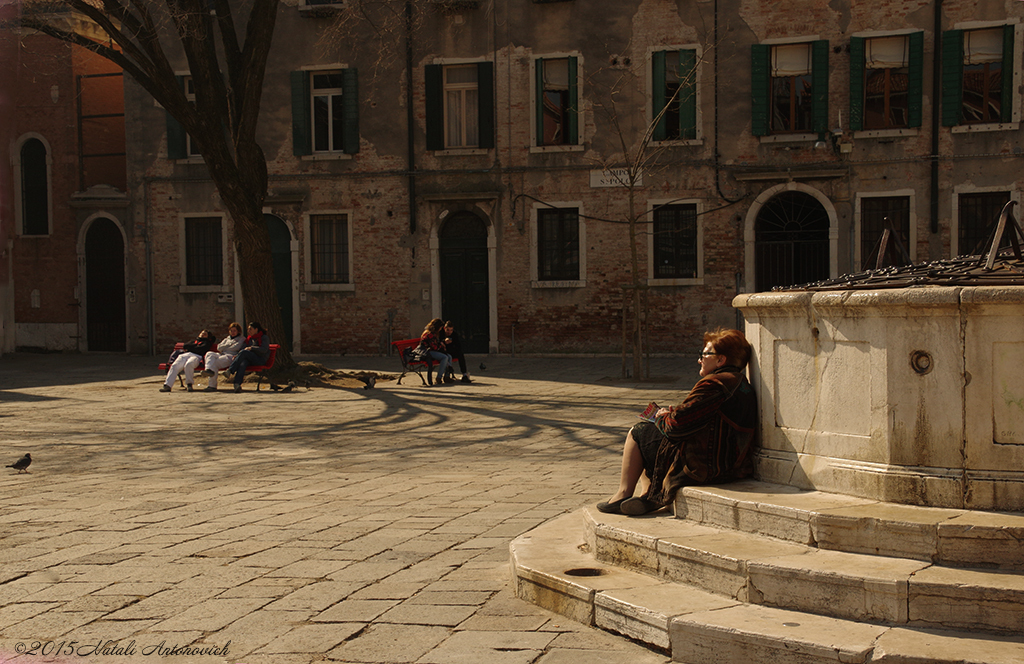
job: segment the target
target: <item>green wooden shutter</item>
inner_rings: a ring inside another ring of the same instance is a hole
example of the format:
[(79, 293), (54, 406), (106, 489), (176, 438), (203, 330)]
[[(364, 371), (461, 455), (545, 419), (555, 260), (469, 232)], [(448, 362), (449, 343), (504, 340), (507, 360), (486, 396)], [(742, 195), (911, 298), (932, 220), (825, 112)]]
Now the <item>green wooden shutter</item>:
[(534, 62), (535, 78), (534, 83), (535, 91), (535, 145), (539, 146), (543, 145), (544, 131), (544, 58), (537, 58)]
[(924, 75), (923, 54), (924, 32), (916, 32), (909, 35), (908, 87), (908, 127), (921, 127), (923, 120), (923, 81)]
[(829, 130), (828, 106), (829, 52), (829, 42), (825, 40), (812, 41), (812, 113), (813, 131), (823, 133)]
[(443, 87), (443, 70), (441, 65), (426, 65), (425, 70), (425, 116), (426, 146), (427, 150), (441, 150), (445, 149), (444, 140)]
[(359, 110), (358, 77), (357, 68), (347, 68), (342, 71), (342, 107), (343, 129), (343, 151), (347, 154), (355, 154), (359, 152), (360, 137), (359, 132)]
[(578, 83), (577, 78), (578, 58), (569, 56), (568, 61), (569, 107), (568, 112), (568, 143), (573, 145), (580, 144), (579, 129), (579, 120), (580, 112), (578, 96)]
[(485, 149), (495, 148), (495, 118), (494, 95), (494, 77), (493, 62), (485, 61), (477, 64), (478, 82), (478, 113), (479, 147)]
[(768, 134), (769, 128), (770, 54), (770, 45), (754, 44), (752, 48), (751, 81), (752, 107), (751, 112), (752, 134), (756, 136), (764, 136)]
[(312, 151), (311, 126), (311, 111), (310, 106), (311, 102), (309, 72), (304, 71), (291, 71), (290, 76), (292, 115), (292, 127), (293, 155), (298, 156), (310, 155)]
[(1003, 56), (1001, 74), (1001, 122), (1012, 122), (1014, 101), (1013, 90), (1014, 66), (1014, 35), (1015, 27), (1012, 23), (1003, 27)]
[[(664, 51), (652, 52), (652, 120), (658, 117), (666, 105), (666, 63), (666, 55)], [(664, 141), (667, 137), (666, 121), (663, 115), (657, 122), (654, 128), (653, 135), (653, 141)]]
[(849, 56), (850, 69), (849, 92), (850, 97), (849, 120), (849, 130), (854, 131), (859, 131), (863, 129), (865, 68), (865, 39), (860, 37), (851, 37)]
[(952, 30), (942, 33), (942, 100), (941, 119), (943, 126), (955, 126), (960, 124), (962, 117), (963, 48), (963, 30)]
[(684, 139), (696, 139), (696, 110), (697, 106), (696, 81), (696, 66), (697, 62), (696, 51), (692, 49), (684, 49), (679, 51), (679, 74), (681, 81), (681, 87), (679, 93), (679, 138)]
[[(168, 159), (184, 159), (188, 157), (187, 152), (187, 144), (186, 133), (182, 124), (169, 113), (165, 111), (166, 119)], [(184, 76), (176, 76), (176, 80), (180, 89), (184, 89)]]

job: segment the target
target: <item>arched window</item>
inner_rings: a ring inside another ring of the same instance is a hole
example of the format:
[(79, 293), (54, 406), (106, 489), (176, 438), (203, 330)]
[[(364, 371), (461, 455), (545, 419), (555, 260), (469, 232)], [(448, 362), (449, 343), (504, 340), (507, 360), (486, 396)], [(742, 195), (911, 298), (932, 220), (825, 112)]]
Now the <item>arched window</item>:
[(20, 152), (20, 207), (21, 215), (20, 219), (21, 235), (49, 235), (49, 182), (47, 160), (47, 149), (43, 142), (36, 138), (30, 138), (22, 144)]

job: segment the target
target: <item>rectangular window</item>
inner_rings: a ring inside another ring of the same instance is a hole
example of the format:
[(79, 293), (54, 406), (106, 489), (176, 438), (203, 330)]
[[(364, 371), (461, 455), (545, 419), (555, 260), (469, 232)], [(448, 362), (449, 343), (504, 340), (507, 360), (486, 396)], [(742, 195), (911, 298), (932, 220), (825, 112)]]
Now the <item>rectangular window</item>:
[(811, 52), (810, 43), (774, 46), (771, 52), (771, 133), (809, 132), (812, 128), (812, 81)]
[(653, 279), (677, 279), (696, 278), (698, 274), (697, 255), (697, 210), (695, 204), (683, 204), (679, 205), (666, 205), (655, 208), (653, 212)]
[(297, 156), (356, 154), (359, 149), (358, 77), (356, 68), (347, 68), (339, 70), (291, 71), (293, 153)]
[(185, 219), (185, 286), (206, 286), (223, 284), (223, 259), (222, 220), (218, 217), (191, 217)]
[(878, 129), (901, 128), (909, 126), (909, 40), (906, 36), (866, 39), (865, 50), (865, 77), (864, 90), (865, 94), (863, 126), (866, 130)]
[(861, 199), (861, 270), (876, 269), (878, 255), (882, 248), (880, 243), (886, 229), (890, 230), (881, 267), (910, 264), (910, 198), (905, 196), (867, 197)]
[(958, 247), (957, 251), (959, 255), (979, 255), (987, 251), (989, 239), (998, 221), (1002, 209), (1011, 197), (1009, 192), (980, 192), (958, 195)]
[(696, 139), (696, 51), (691, 49), (652, 52), (652, 107), (653, 119), (656, 123), (654, 133), (654, 141)]
[(537, 214), (538, 281), (576, 281), (581, 279), (580, 272), (579, 216), (577, 208), (539, 208)]
[(475, 64), (446, 66), (443, 70), (444, 80), (443, 87), (444, 103), (445, 148), (471, 148), (479, 146), (478, 104), (479, 100), (478, 71)]
[(824, 132), (828, 130), (828, 61), (829, 45), (827, 39), (818, 41), (780, 45), (752, 44), (751, 82), (752, 86), (752, 134), (759, 136), (774, 134)]
[(1003, 28), (964, 31), (963, 86), (963, 124), (998, 122), (1002, 119)]
[(575, 143), (575, 130), (571, 127), (576, 104), (572, 98), (570, 80), (575, 81), (575, 72), (570, 65), (575, 65), (575, 58), (550, 58), (536, 60), (538, 83), (538, 110), (539, 116), (537, 145), (566, 145)]
[(342, 284), (349, 283), (349, 250), (348, 217), (344, 214), (324, 214), (310, 216), (310, 230), (311, 282), (317, 284)]
[(312, 72), (312, 114), (313, 152), (340, 152), (343, 148), (343, 105), (342, 75), (340, 71), (332, 72)]
[(1000, 27), (972, 30), (951, 30), (942, 34), (942, 121), (945, 126), (1010, 122), (1012, 118), (1013, 94), (1015, 25), (1005, 25)]

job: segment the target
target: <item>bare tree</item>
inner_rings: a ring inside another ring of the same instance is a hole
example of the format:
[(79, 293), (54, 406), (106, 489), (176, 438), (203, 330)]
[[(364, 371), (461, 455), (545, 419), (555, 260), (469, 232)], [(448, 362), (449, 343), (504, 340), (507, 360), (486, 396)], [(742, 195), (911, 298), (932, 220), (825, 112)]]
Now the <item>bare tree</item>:
[(613, 56), (613, 66), (596, 71), (587, 82), (592, 90), (593, 108), (611, 126), (615, 149), (609, 156), (596, 158), (596, 163), (627, 192), (626, 221), (630, 254), (630, 282), (623, 286), (623, 346), (622, 378), (627, 377), (627, 348), (632, 352), (632, 374), (636, 379), (650, 378), (649, 347), (647, 341), (648, 287), (641, 269), (639, 243), (648, 236), (640, 224), (645, 224), (648, 212), (640, 203), (652, 176), (665, 167), (662, 158), (668, 148), (658, 138), (658, 128), (678, 112), (681, 104), (694, 103), (696, 95), (696, 73), (704, 55), (694, 55), (693, 60), (685, 65), (679, 63), (674, 74), (675, 84), (666, 93), (660, 109), (656, 109), (649, 122), (643, 119), (643, 108), (637, 108), (634, 99), (645, 99), (646, 83), (644, 75), (646, 64), (618, 56)]
[[(48, 2), (26, 3), (19, 25), (87, 49), (117, 64), (173, 116), (191, 136), (233, 221), (242, 292), (248, 318), (265, 323), (273, 339), (286, 339), (275, 288), (269, 236), (262, 212), (268, 181), (266, 158), (256, 139), (265, 72), (280, 0), (55, 0)], [(184, 55), (194, 88), (194, 102), (187, 97), (171, 63)], [(283, 343), (275, 363), (285, 370), (296, 364)]]

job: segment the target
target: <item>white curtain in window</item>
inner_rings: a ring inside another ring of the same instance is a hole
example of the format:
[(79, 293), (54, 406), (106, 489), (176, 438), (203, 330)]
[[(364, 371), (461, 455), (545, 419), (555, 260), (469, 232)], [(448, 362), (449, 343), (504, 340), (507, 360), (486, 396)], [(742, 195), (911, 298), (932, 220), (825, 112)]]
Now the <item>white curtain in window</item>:
[(776, 46), (772, 48), (772, 77), (802, 76), (811, 74), (811, 53), (810, 44), (797, 44)]
[(568, 58), (543, 60), (544, 89), (548, 90), (569, 90), (569, 85)]
[(897, 36), (895, 37), (873, 38), (868, 40), (865, 48), (866, 68), (871, 69), (901, 68), (909, 65), (909, 39), (905, 36)]
[(1003, 58), (1003, 28), (968, 31), (964, 33), (964, 64), (968, 65), (1001, 62)]

